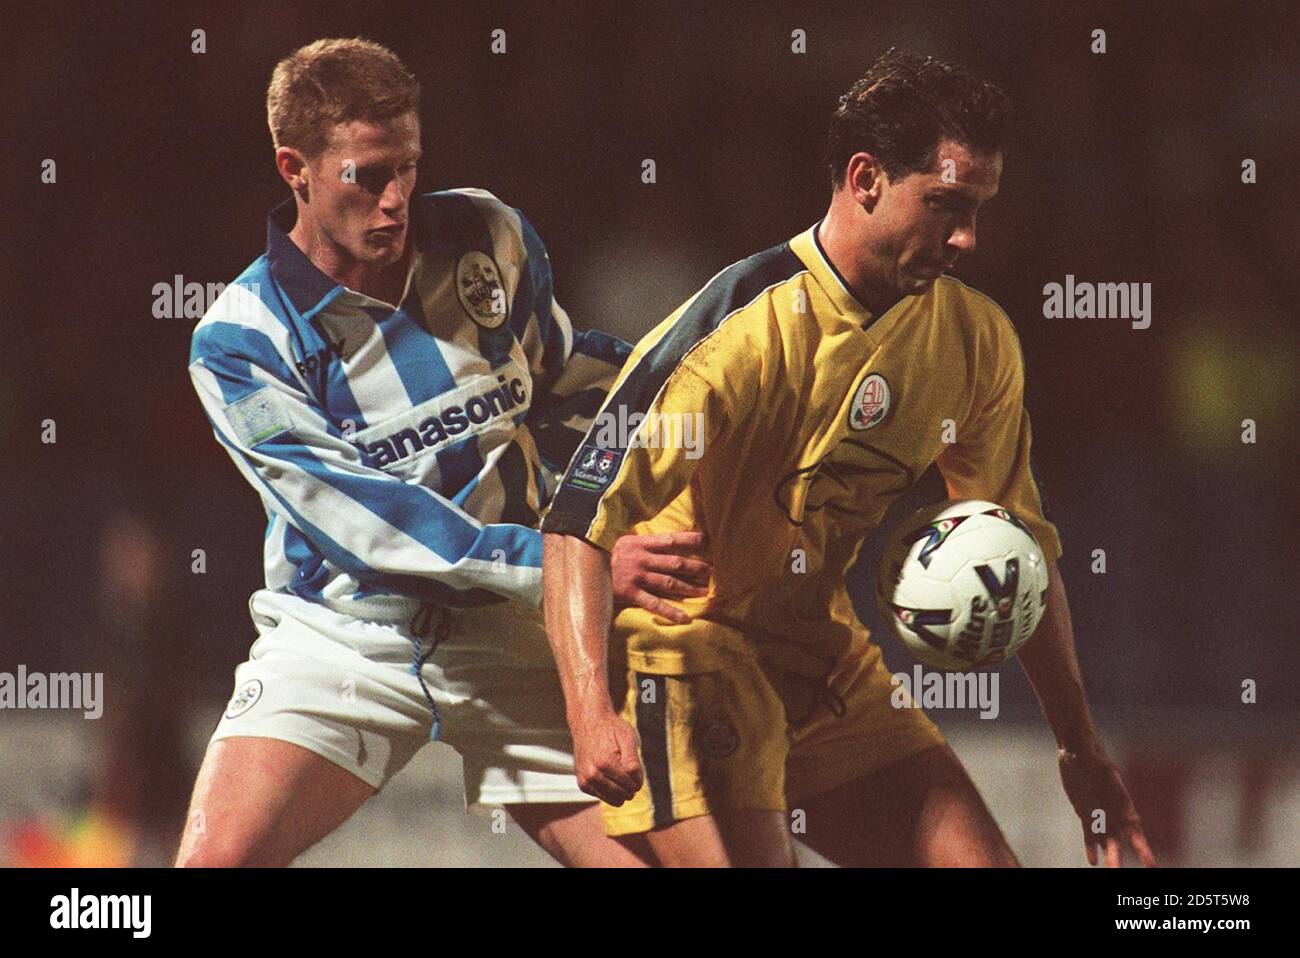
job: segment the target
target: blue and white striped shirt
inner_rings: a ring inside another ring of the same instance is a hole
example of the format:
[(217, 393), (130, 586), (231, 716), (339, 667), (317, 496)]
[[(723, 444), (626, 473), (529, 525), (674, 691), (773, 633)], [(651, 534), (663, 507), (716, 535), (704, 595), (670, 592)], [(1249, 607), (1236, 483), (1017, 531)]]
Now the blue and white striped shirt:
[(189, 369), (216, 436), (261, 497), (268, 517), (264, 549), (266, 586), (366, 619), (401, 615), (425, 602), (461, 607), (512, 599), (537, 607), (541, 598), (541, 538), (536, 526), (573, 451), (589, 427), (630, 348), (600, 331), (576, 332), (553, 296), (550, 263), (540, 238), (522, 215), (483, 190), (461, 189), (412, 197), (407, 241), (415, 244), (399, 309), (340, 285), (316, 268), (288, 236), (296, 212), (290, 200), (269, 215), (267, 251), (224, 290), (194, 330)]

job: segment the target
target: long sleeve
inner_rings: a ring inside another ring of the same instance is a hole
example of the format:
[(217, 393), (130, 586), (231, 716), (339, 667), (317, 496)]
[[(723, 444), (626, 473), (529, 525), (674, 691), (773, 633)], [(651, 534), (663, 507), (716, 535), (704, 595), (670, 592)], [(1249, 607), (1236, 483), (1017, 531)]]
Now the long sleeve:
[(295, 528), (326, 562), (372, 588), (397, 591), (415, 598), (455, 605), (482, 605), (504, 596), (536, 606), (540, 603), (541, 543), (539, 531), (518, 524), (480, 522), (437, 492), (365, 465), (358, 450), (329, 421), (292, 373), (284, 356), (264, 331), (218, 318), (196, 329), (190, 367), (191, 377), (217, 438), (269, 508)]
[(617, 338), (596, 330), (575, 330), (567, 314), (555, 299), (550, 259), (540, 237), (522, 213), (516, 210), (527, 258), (527, 281), (531, 288), (534, 320), (523, 336), (537, 386), (532, 407), (526, 421), (545, 463), (557, 474), (564, 469), (603, 403), (611, 386), (632, 351), (630, 345)]

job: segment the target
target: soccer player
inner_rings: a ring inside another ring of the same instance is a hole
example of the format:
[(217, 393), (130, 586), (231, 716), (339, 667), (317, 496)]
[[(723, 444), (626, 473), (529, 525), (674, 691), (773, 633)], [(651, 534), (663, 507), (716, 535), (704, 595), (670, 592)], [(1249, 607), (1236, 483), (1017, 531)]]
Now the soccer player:
[[(890, 674), (853, 610), (843, 579), (865, 536), (932, 463), (938, 463), (950, 497), (997, 501), (1025, 521), (1051, 561), (1045, 619), (1019, 656), (1055, 734), (1063, 784), (1083, 824), (1087, 858), (1117, 866), (1125, 839), (1153, 865), (1132, 803), (1093, 726), (1075, 657), (1056, 530), (1044, 515), (1030, 468), (1031, 424), (1023, 406), (1023, 360), (1012, 324), (993, 301), (943, 273), (975, 245), (976, 213), (998, 190), (1009, 106), (1004, 93), (958, 66), (890, 50), (842, 97), (829, 133), (832, 198), (824, 219), (794, 238), (725, 269), (637, 344), (544, 518), (546, 619), (564, 685), (580, 783), (603, 801), (608, 833), (645, 836), (664, 865), (792, 865), (791, 809), (799, 809), (808, 846), (841, 865), (1014, 865), (1017, 861), (953, 751), (923, 712), (892, 707)], [(707, 596), (612, 613), (609, 551), (625, 533), (705, 533), (715, 571)], [(670, 440), (703, 415), (703, 454)], [(627, 437), (603, 426), (643, 417), (642, 431)], [(1105, 834), (1091, 832), (1095, 809), (1105, 811)], [(945, 422), (955, 425), (955, 442), (944, 442)]]
[[(418, 84), (393, 52), (364, 40), (320, 40), (280, 61), (269, 84), (268, 111), (278, 171), (295, 195), (269, 215), (267, 250), (224, 291), (194, 331), (189, 371), (217, 438), (261, 497), (268, 517), (264, 546), (265, 585), (248, 604), (258, 636), (204, 757), (177, 860), (182, 865), (284, 865), (339, 825), (433, 737), (455, 746), (464, 758), (467, 801), (505, 805), (527, 833), (565, 864), (649, 864), (643, 849), (605, 837), (596, 804), (576, 784), (561, 691), (541, 618), (541, 535), (536, 526), (565, 464), (629, 351), (627, 345), (598, 332), (576, 333), (553, 296), (550, 265), (541, 240), (523, 216), (480, 189), (414, 195), (420, 140)], [(625, 538), (614, 560), (627, 602), (699, 594), (710, 568), (697, 557), (699, 536)]]

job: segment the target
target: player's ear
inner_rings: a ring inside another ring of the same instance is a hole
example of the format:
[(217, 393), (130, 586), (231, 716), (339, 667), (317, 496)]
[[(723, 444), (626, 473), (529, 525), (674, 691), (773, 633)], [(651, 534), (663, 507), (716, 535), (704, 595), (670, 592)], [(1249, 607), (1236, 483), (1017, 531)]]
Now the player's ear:
[(849, 157), (845, 173), (845, 186), (850, 192), (854, 200), (868, 212), (872, 211), (879, 200), (883, 186), (884, 172), (873, 155), (863, 150)]
[(277, 149), (275, 156), (277, 168), (282, 178), (291, 189), (306, 202), (308, 198), (308, 163), (302, 153), (294, 148), (285, 146)]

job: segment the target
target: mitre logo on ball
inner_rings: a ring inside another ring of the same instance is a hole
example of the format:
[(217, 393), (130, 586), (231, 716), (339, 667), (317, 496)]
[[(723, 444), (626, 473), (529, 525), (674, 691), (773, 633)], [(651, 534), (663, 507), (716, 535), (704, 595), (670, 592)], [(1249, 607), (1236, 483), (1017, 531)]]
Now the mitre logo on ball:
[(1034, 634), (1045, 609), (1049, 578), (1047, 562), (1038, 543), (1023, 521), (999, 504), (981, 500), (944, 501), (924, 507), (897, 527), (886, 545), (877, 577), (877, 598), (882, 616), (907, 648), (923, 662), (941, 669), (963, 671), (995, 664), (1014, 654)]

